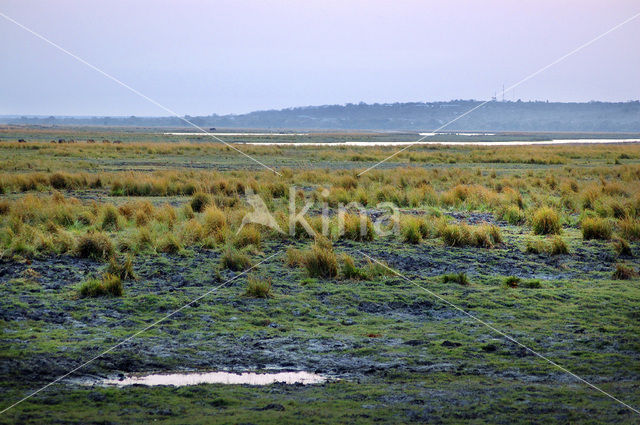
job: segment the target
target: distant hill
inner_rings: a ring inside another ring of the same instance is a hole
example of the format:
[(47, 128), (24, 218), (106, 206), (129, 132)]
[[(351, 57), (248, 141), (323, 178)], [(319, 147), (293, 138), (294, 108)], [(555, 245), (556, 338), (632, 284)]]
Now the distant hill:
[[(458, 100), (449, 102), (374, 104), (357, 104), (312, 106), (262, 111), (236, 115), (186, 116), (191, 122), (208, 129), (212, 127), (229, 128), (292, 129), (353, 129), (386, 130), (420, 130), (427, 131), (437, 128), (463, 114), (482, 102), (473, 100)], [(640, 101), (612, 103), (604, 102), (572, 103), (544, 102), (502, 102), (492, 101), (448, 126), (446, 130), (542, 131), (619, 132), (640, 132)], [(187, 125), (176, 117), (30, 117), (5, 116), (0, 118), (0, 123), (11, 124), (66, 125), (169, 127), (182, 127)]]

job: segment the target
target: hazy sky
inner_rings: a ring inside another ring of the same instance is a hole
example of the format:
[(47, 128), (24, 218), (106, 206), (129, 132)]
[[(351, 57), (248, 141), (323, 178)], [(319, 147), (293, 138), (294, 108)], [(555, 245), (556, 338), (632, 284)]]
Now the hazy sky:
[[(54, 1), (1, 0), (0, 11), (181, 114), (239, 113), (259, 109), (338, 103), (488, 99), (503, 87), (514, 83), (640, 11), (639, 0), (548, 0), (328, 1), (134, 1)], [(89, 115), (163, 115), (167, 113), (0, 17), (0, 114)], [(640, 98), (640, 17), (514, 90), (516, 98), (567, 101), (609, 100), (622, 101)]]

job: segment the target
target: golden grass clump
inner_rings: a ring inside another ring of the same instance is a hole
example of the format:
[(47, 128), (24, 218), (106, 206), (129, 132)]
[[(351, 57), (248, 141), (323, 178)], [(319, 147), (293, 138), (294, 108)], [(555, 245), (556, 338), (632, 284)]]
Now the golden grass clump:
[(101, 260), (106, 260), (110, 258), (114, 255), (115, 251), (113, 244), (106, 234), (96, 232), (94, 233), (89, 233), (79, 236), (76, 244), (75, 253), (78, 257), (85, 258), (91, 258)]
[(373, 240), (375, 236), (375, 232), (372, 221), (368, 216), (364, 215), (344, 214), (344, 232), (342, 236), (346, 239), (363, 242), (364, 241), (369, 241)]
[(612, 228), (611, 224), (609, 220), (605, 218), (595, 217), (585, 217), (581, 223), (582, 232), (584, 240), (598, 239), (603, 240), (607, 240), (611, 238), (612, 232)]
[(627, 218), (622, 220), (618, 221), (618, 227), (620, 235), (626, 239), (630, 241), (640, 241), (640, 221), (637, 219)]
[(330, 243), (324, 238), (317, 238), (316, 241), (309, 250), (305, 252), (303, 263), (310, 277), (329, 278), (333, 278), (337, 277), (339, 271), (337, 258)]
[(172, 233), (168, 233), (159, 240), (157, 244), (157, 251), (170, 254), (175, 254), (181, 251), (183, 247), (178, 238)]
[(212, 235), (224, 229), (227, 225), (227, 220), (224, 212), (217, 207), (212, 205), (205, 209), (203, 217), (203, 226), (204, 230), (208, 235)]
[(107, 273), (100, 279), (93, 278), (82, 282), (79, 288), (79, 293), (81, 297), (90, 297), (111, 296), (115, 297), (123, 295), (123, 286), (121, 278), (112, 274)]
[(210, 194), (199, 192), (194, 194), (191, 200), (190, 205), (193, 211), (198, 213), (203, 211), (208, 206), (213, 202)]
[(252, 245), (259, 250), (261, 246), (261, 234), (255, 226), (251, 225), (245, 225), (240, 231), (234, 238), (234, 246), (237, 248), (241, 248)]
[(285, 264), (289, 267), (304, 267), (304, 261), (305, 255), (304, 251), (293, 247), (288, 247), (286, 251), (285, 260), (284, 258)]
[(110, 230), (112, 231), (120, 229), (119, 222), (119, 215), (118, 211), (114, 205), (106, 204), (103, 209), (100, 221), (100, 228), (103, 230)]
[(561, 225), (559, 216), (555, 209), (545, 206), (543, 206), (535, 211), (531, 219), (531, 224), (534, 234), (540, 235), (557, 234), (561, 233)]
[(435, 232), (433, 225), (423, 217), (407, 216), (402, 216), (400, 222), (400, 231), (402, 240), (407, 243), (416, 244), (420, 243), (424, 239), (430, 238)]

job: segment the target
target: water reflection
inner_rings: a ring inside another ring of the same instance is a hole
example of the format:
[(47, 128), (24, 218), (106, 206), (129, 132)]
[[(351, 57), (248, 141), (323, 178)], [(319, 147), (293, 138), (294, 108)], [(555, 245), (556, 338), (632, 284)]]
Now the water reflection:
[(324, 376), (304, 371), (296, 372), (260, 373), (247, 372), (243, 373), (219, 372), (211, 372), (201, 373), (197, 372), (187, 373), (135, 375), (127, 376), (121, 379), (108, 379), (103, 381), (103, 384), (121, 386), (125, 386), (137, 384), (150, 386), (165, 385), (180, 386), (195, 385), (207, 383), (214, 384), (228, 384), (267, 385), (275, 383), (298, 384), (308, 385), (311, 384), (317, 384), (325, 382), (328, 378)]

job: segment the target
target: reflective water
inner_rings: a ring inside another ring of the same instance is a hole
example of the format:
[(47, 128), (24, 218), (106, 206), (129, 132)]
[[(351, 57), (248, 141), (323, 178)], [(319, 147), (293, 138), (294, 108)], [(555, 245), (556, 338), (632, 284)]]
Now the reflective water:
[(466, 142), (454, 141), (430, 141), (422, 140), (418, 142), (406, 141), (373, 141), (369, 142), (365, 141), (329, 142), (246, 142), (242, 144), (253, 145), (304, 146), (395, 146), (418, 145), (477, 146), (512, 146), (535, 145), (554, 145), (577, 144), (602, 144), (625, 143), (640, 143), (640, 139), (554, 139), (543, 141), (470, 141)]
[(163, 385), (182, 386), (195, 385), (207, 383), (214, 384), (236, 384), (259, 385), (267, 385), (275, 383), (298, 384), (308, 385), (311, 384), (317, 384), (325, 382), (328, 378), (324, 376), (308, 372), (300, 371), (296, 372), (258, 373), (248, 372), (242, 373), (220, 372), (211, 372), (201, 373), (197, 372), (185, 373), (161, 374), (135, 375), (127, 376), (121, 379), (108, 379), (101, 382), (106, 385), (125, 386), (137, 384), (151, 386)]

